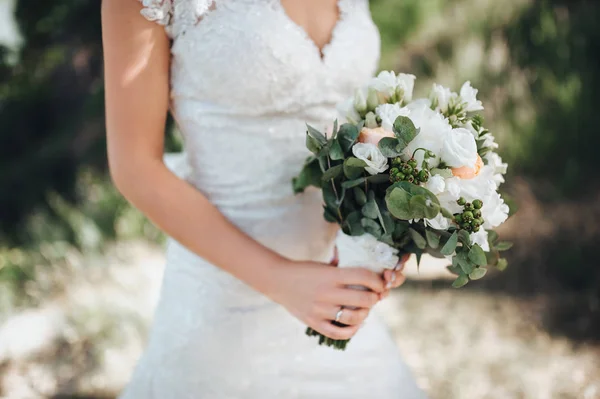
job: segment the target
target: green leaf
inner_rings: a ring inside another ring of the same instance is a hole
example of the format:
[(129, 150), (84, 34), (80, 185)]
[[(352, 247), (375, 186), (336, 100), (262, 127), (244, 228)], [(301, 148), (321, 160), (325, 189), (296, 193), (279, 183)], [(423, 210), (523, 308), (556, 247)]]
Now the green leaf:
[(361, 223), (362, 215), (359, 211), (354, 211), (347, 216), (344, 222), (348, 228), (350, 235), (354, 236), (358, 236), (363, 235), (365, 231)]
[(415, 230), (411, 228), (409, 228), (409, 233), (415, 244), (419, 249), (425, 249), (427, 245), (427, 241), (426, 240), (420, 233)]
[(462, 287), (468, 283), (469, 281), (468, 277), (466, 275), (462, 274), (456, 278), (452, 284), (453, 289), (454, 288), (458, 288)]
[(331, 223), (335, 223), (339, 222), (338, 217), (329, 207), (325, 206), (324, 207), (324, 216), (325, 220)]
[(362, 184), (366, 181), (366, 178), (362, 177), (360, 178), (352, 180), (349, 180), (342, 182), (342, 188), (347, 189), (352, 188), (358, 186)]
[(365, 205), (367, 201), (367, 198), (365, 192), (359, 187), (354, 187), (353, 191), (355, 199), (358, 205), (361, 206)]
[(322, 189), (322, 192), (325, 204), (329, 207), (337, 210), (339, 206), (337, 197), (336, 196), (335, 192), (331, 184), (325, 184)]
[(369, 183), (374, 184), (389, 183), (389, 175), (387, 174), (375, 174), (377, 175), (372, 175), (367, 177), (366, 179)]
[(440, 209), (439, 205), (429, 200), (424, 196), (420, 195), (416, 195), (411, 198), (409, 202), (410, 210), (413, 216), (412, 219), (424, 219), (422, 218), (430, 219), (434, 218), (439, 213)]
[(308, 186), (314, 186), (320, 188), (322, 183), (321, 179), (322, 173), (319, 164), (318, 160), (316, 158), (312, 158), (309, 162), (307, 162), (303, 168), (298, 176), (292, 180), (293, 189), (295, 193), (300, 193), (304, 191)]
[(344, 153), (348, 152), (356, 141), (359, 135), (359, 129), (354, 125), (347, 123), (341, 125), (337, 134), (337, 138), (342, 149)]
[(457, 246), (458, 242), (458, 236), (457, 232), (454, 232), (445, 244), (441, 250), (441, 253), (444, 255), (449, 256), (453, 254)]
[(412, 219), (412, 214), (410, 208), (410, 203), (411, 195), (406, 191), (400, 188), (396, 188), (387, 194), (385, 198), (387, 207), (391, 214), (395, 217), (402, 220), (407, 220)]
[(377, 205), (375, 201), (373, 200), (369, 200), (362, 208), (362, 212), (365, 217), (372, 219), (377, 219), (379, 214)]
[(405, 147), (417, 136), (419, 132), (415, 127), (412, 121), (409, 117), (403, 116), (398, 116), (394, 123), (393, 130), (401, 145)]
[(461, 273), (461, 269), (459, 267), (451, 265), (450, 265), (446, 267), (447, 269), (447, 270), (456, 275), (460, 275)]
[(458, 233), (458, 237), (461, 243), (466, 247), (470, 247), (471, 245), (470, 234), (465, 230), (459, 230)]
[(491, 252), (486, 252), (486, 261), (487, 265), (493, 266), (497, 265), (497, 263), (500, 257), (500, 252), (492, 248)]
[(334, 139), (337, 135), (338, 129), (338, 121), (339, 120), (335, 119), (333, 125), (332, 136)]
[(415, 251), (417, 266), (418, 271), (419, 271), (420, 263), (422, 258), (423, 252), (421, 251)]
[(387, 233), (391, 234), (396, 231), (395, 230), (395, 226), (396, 227), (392, 218), (389, 212), (385, 211), (381, 212), (382, 221), (382, 225)]
[(510, 249), (513, 245), (513, 243), (504, 241), (502, 242), (500, 242), (494, 246), (499, 251), (505, 251)]
[(322, 176), (322, 182), (325, 183), (329, 182), (331, 180), (336, 178), (342, 174), (343, 170), (343, 165), (340, 164), (332, 167), (324, 172)]
[(499, 237), (497, 233), (496, 232), (492, 230), (488, 230), (488, 241), (490, 245), (491, 246), (495, 246), (495, 245), (498, 241)]
[(433, 168), (430, 170), (431, 176), (435, 175), (439, 175), (444, 178), (449, 178), (453, 177), (453, 175), (451, 169), (447, 168), (439, 169), (441, 168)]
[[(394, 184), (387, 188), (385, 197), (387, 207), (391, 214), (398, 219), (407, 220), (427, 217), (428, 214), (434, 217), (439, 213), (439, 201), (435, 195), (428, 190), (422, 187), (406, 182), (400, 182)], [(414, 196), (422, 196), (423, 198), (411, 201)]]
[(475, 264), (474, 264), (469, 260), (468, 255), (465, 251), (459, 251), (457, 254), (456, 259), (457, 257), (458, 264), (465, 274), (468, 274), (472, 272), (475, 268)]
[(366, 232), (371, 234), (377, 238), (379, 239), (382, 235), (382, 230), (380, 225), (375, 221), (371, 219), (366, 218), (362, 218), (361, 223)]
[(361, 176), (366, 166), (365, 162), (357, 158), (353, 157), (349, 157), (344, 161), (343, 166), (345, 176), (349, 179), (356, 179)]
[(314, 139), (319, 143), (321, 147), (325, 145), (327, 141), (326, 137), (319, 131), (313, 127), (307, 124), (307, 135), (312, 138)]
[(498, 269), (498, 270), (502, 271), (506, 269), (508, 265), (508, 263), (506, 259), (504, 258), (500, 258), (496, 266)]
[(487, 269), (482, 267), (478, 268), (477, 268), (474, 270), (469, 274), (469, 278), (472, 280), (477, 280), (483, 278), (487, 272)]
[(483, 266), (487, 265), (487, 261), (485, 253), (482, 248), (478, 244), (474, 244), (471, 248), (468, 253), (468, 257), (470, 261), (479, 266)]
[(428, 229), (425, 232), (428, 245), (433, 249), (437, 249), (439, 246), (440, 240), (440, 236), (432, 231)]
[(306, 146), (313, 154), (318, 155), (322, 155), (320, 154), (324, 146), (318, 140), (313, 137), (307, 134), (306, 139)]
[(331, 142), (331, 144), (329, 152), (329, 157), (333, 160), (340, 160), (344, 159), (344, 153), (342, 149), (338, 140), (334, 138), (333, 138)]
[(402, 155), (402, 150), (406, 147), (401, 145), (400, 141), (396, 138), (388, 137), (384, 137), (378, 142), (378, 147), (383, 155), (388, 158), (396, 157)]

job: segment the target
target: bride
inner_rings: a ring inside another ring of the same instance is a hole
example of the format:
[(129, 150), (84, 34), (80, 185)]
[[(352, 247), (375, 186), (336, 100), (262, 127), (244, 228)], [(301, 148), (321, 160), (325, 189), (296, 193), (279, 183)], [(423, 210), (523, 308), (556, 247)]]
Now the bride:
[[(323, 221), (320, 193), (314, 190), (295, 197), (290, 184), (307, 155), (304, 144), (306, 122), (323, 129), (336, 118), (336, 104), (373, 75), (379, 59), (379, 34), (370, 17), (368, 0), (104, 0), (102, 6), (109, 164), (113, 179), (121, 193), (171, 237), (167, 252), (167, 264), (159, 302), (146, 350), (121, 398), (125, 399), (350, 398), (423, 398), (386, 328), (374, 315), (367, 318), (372, 307), (405, 279), (400, 272), (386, 271), (384, 277), (361, 268), (339, 269), (329, 265), (334, 253), (335, 226)], [(182, 179), (168, 169), (162, 159), (164, 127), (169, 109), (185, 138), (188, 172)], [(304, 335), (306, 325), (334, 339), (353, 339), (345, 353), (317, 345), (317, 341)], [(370, 292), (351, 289), (349, 284), (370, 287)], [(331, 321), (336, 319), (348, 327), (336, 327)]]

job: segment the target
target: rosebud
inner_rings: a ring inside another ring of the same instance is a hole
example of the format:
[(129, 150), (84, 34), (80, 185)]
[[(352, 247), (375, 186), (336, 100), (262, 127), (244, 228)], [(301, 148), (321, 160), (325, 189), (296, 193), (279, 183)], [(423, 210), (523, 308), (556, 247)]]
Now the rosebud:
[(481, 200), (477, 199), (473, 201), (473, 207), (476, 209), (481, 209), (483, 205), (483, 202)]
[(466, 204), (466, 200), (462, 197), (461, 197), (457, 200), (457, 204), (461, 206), (464, 206)]

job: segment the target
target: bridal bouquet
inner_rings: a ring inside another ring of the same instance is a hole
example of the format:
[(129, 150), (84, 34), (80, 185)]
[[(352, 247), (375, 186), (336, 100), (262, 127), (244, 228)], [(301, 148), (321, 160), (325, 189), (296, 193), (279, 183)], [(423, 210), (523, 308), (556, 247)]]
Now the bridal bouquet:
[[(402, 254), (415, 254), (419, 263), (423, 253), (446, 258), (452, 263), (447, 268), (457, 276), (452, 285), (457, 288), (485, 276), (488, 265), (503, 270), (508, 264), (499, 252), (510, 248), (510, 243), (498, 241), (498, 235), (492, 230), (507, 219), (509, 210), (498, 191), (507, 167), (495, 151), (498, 147), (493, 136), (484, 126), (483, 118), (477, 112), (483, 109), (482, 103), (476, 99), (477, 91), (467, 81), (458, 93), (434, 83), (429, 99), (412, 99), (415, 76), (384, 71), (339, 107), (342, 115), (348, 122), (340, 126), (335, 122), (331, 134), (327, 135), (308, 125), (306, 145), (313, 155), (309, 157), (299, 175), (293, 181), (294, 190), (298, 194), (311, 185), (322, 189), (325, 219), (341, 226), (336, 242), (340, 267), (368, 267), (377, 272), (395, 268)], [(348, 341), (336, 341), (325, 337), (309, 328), (306, 334), (320, 337), (320, 343), (343, 350)]]

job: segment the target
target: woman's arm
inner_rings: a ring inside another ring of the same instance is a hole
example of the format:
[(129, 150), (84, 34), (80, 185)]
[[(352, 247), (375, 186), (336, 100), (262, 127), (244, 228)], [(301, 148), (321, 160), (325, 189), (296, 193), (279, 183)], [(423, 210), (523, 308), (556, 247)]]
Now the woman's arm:
[[(343, 339), (353, 335), (385, 288), (382, 278), (364, 269), (339, 269), (312, 262), (292, 262), (256, 242), (234, 226), (197, 190), (170, 172), (163, 163), (164, 128), (168, 109), (170, 53), (169, 40), (161, 26), (147, 21), (139, 15), (140, 6), (135, 0), (103, 0), (102, 17), (105, 70), (108, 155), (111, 174), (116, 186), (127, 199), (165, 232), (201, 257), (225, 270), (281, 304), (297, 317), (318, 331), (333, 338)], [(349, 328), (334, 327), (330, 322), (341, 305), (360, 307), (359, 311), (347, 311)], [(375, 292), (365, 292), (347, 289), (348, 283), (370, 287)]]

